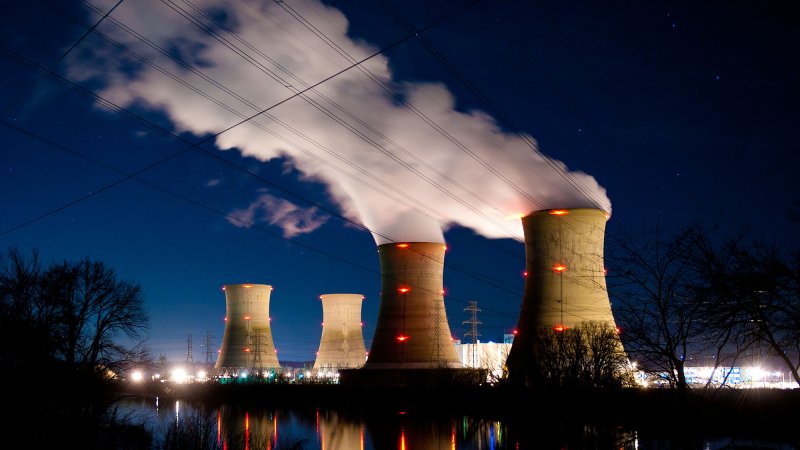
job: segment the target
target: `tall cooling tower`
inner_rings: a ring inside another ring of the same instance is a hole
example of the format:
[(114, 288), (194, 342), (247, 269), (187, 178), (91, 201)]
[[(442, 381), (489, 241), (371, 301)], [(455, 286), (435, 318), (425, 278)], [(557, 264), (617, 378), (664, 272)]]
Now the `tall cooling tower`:
[(323, 308), (323, 326), (319, 350), (314, 365), (314, 369), (334, 368), (332, 369), (361, 367), (365, 361), (366, 352), (361, 325), (361, 309), (363, 296), (359, 294), (327, 294), (320, 296)]
[(586, 321), (599, 322), (616, 327), (606, 289), (604, 259), (604, 239), (607, 214), (602, 210), (586, 208), (573, 209), (536, 211), (522, 218), (526, 251), (526, 277), (522, 304), (517, 330), (508, 359), (509, 371), (516, 367), (524, 367), (536, 359), (537, 350), (536, 345), (538, 332), (549, 329), (560, 331)]
[(226, 301), (226, 308), (225, 329), (220, 352), (214, 370), (215, 374), (235, 374), (243, 370), (257, 370), (278, 368), (279, 364), (271, 333), (269, 310), (270, 295), (273, 288), (269, 285), (257, 284), (236, 284), (224, 286)]
[(368, 358), (363, 369), (414, 369), (457, 368), (461, 367), (452, 341), (445, 311), (443, 295), (443, 276), (445, 245), (441, 243), (410, 242), (385, 244), (378, 246), (381, 270), (381, 297), (378, 317), (374, 336)]

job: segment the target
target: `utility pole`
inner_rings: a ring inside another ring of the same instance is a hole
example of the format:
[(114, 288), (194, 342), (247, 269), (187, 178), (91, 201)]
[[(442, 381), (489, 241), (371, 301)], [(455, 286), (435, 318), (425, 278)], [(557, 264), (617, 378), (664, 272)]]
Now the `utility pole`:
[(477, 338), (482, 335), (478, 331), (478, 325), (483, 323), (477, 320), (477, 313), (481, 311), (477, 305), (477, 301), (469, 301), (469, 306), (464, 309), (464, 312), (470, 312), (471, 316), (470, 320), (463, 321), (462, 324), (466, 324), (470, 325), (470, 331), (464, 334), (465, 338), (471, 337), (471, 344), (472, 362), (471, 367), (477, 367), (476, 360), (476, 354)]

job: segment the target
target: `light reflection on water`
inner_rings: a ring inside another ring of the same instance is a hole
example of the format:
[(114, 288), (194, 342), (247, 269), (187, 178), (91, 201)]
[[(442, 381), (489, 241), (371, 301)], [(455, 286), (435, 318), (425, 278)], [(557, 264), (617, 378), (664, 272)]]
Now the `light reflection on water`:
[[(278, 449), (289, 448), (323, 450), (380, 450), (389, 449), (412, 450), (445, 449), (456, 450), (496, 450), (538, 448), (586, 448), (632, 450), (640, 448), (641, 437), (635, 431), (616, 426), (572, 425), (561, 423), (543, 423), (530, 418), (524, 419), (491, 420), (463, 415), (459, 416), (399, 411), (375, 413), (357, 413), (320, 409), (253, 407), (246, 408), (228, 404), (217, 408), (195, 406), (183, 401), (175, 401), (173, 409), (158, 408), (159, 399), (152, 400), (128, 401), (127, 406), (147, 422), (154, 433), (156, 447), (162, 442), (171, 426), (187, 427), (207, 433), (214, 444), (207, 447), (227, 450), (240, 449)], [(720, 449), (730, 444), (730, 440), (709, 441), (691, 442), (691, 448)], [(678, 448), (668, 441), (648, 439), (641, 448)], [(779, 444), (772, 444), (766, 448), (791, 449), (795, 447)]]
[[(227, 404), (218, 408), (205, 408), (191, 405), (183, 401), (174, 401), (174, 407), (167, 410), (158, 406), (162, 400), (153, 399), (148, 401), (128, 401), (127, 406), (146, 422), (155, 435), (157, 447), (162, 442), (171, 426), (188, 427), (206, 431), (219, 449), (243, 448), (247, 450), (258, 448), (277, 449), (302, 442), (298, 448), (326, 450), (373, 450), (394, 449), (407, 450), (430, 449), (470, 450), (498, 450), (524, 448), (506, 423), (467, 416), (427, 415), (402, 411), (373, 414), (355, 414), (338, 411), (314, 409), (245, 408)], [(629, 434), (616, 430), (613, 448), (622, 449), (635, 448)], [(582, 430), (586, 435), (580, 441), (594, 440), (599, 430), (589, 427)], [(559, 447), (565, 447), (571, 437), (557, 443)]]

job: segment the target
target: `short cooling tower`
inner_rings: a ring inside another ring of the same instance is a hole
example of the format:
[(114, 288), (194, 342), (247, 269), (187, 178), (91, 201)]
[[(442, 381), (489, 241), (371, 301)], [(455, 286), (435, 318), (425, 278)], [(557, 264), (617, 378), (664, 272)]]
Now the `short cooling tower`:
[(441, 243), (410, 242), (385, 244), (378, 247), (381, 270), (381, 296), (379, 312), (374, 336), (368, 358), (363, 369), (418, 369), (457, 368), (461, 367), (453, 344), (445, 311), (443, 295), (443, 277), (445, 245)]
[(322, 334), (319, 348), (313, 369), (327, 369), (354, 368), (362, 366), (365, 362), (366, 352), (361, 325), (361, 308), (363, 296), (359, 294), (328, 294), (319, 296), (322, 302), (323, 314)]
[(536, 211), (523, 218), (526, 254), (526, 276), (523, 298), (517, 331), (508, 359), (509, 370), (531, 364), (536, 358), (537, 350), (536, 346), (537, 336), (542, 330), (563, 330), (588, 321), (616, 326), (606, 288), (604, 260), (604, 239), (607, 214), (602, 210), (586, 208), (572, 209)]
[(271, 285), (255, 284), (236, 284), (224, 286), (226, 301), (226, 308), (225, 329), (221, 347), (214, 371), (218, 375), (237, 375), (243, 371), (271, 369), (280, 367), (278, 361), (271, 333), (269, 310), (269, 302), (272, 289)]

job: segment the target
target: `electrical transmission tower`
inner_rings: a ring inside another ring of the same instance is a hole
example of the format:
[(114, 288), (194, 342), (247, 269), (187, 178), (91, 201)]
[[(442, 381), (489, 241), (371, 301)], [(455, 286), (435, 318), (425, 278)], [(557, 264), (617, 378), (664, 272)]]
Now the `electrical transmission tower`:
[(470, 320), (463, 321), (462, 324), (466, 324), (470, 325), (470, 331), (464, 334), (464, 338), (471, 338), (471, 346), (472, 362), (471, 367), (477, 367), (476, 360), (476, 356), (477, 338), (482, 335), (478, 331), (478, 326), (483, 323), (477, 320), (477, 313), (481, 311), (477, 305), (477, 301), (469, 301), (469, 306), (464, 309), (464, 312), (470, 312), (471, 314)]
[(261, 356), (261, 340), (260, 329), (255, 329), (255, 341), (253, 359), (252, 367), (253, 367), (257, 370), (261, 368), (262, 363)]
[(213, 337), (209, 329), (206, 334), (203, 346), (205, 347), (205, 364), (207, 365), (211, 364), (213, 356), (212, 347), (212, 341)]
[(433, 342), (433, 355), (434, 359), (437, 363), (441, 361), (441, 344), (440, 340), (441, 324), (441, 315), (442, 305), (434, 299), (435, 317), (435, 326)]
[(187, 344), (187, 351), (186, 362), (189, 363), (193, 363), (192, 348), (192, 338), (191, 334), (188, 335)]

